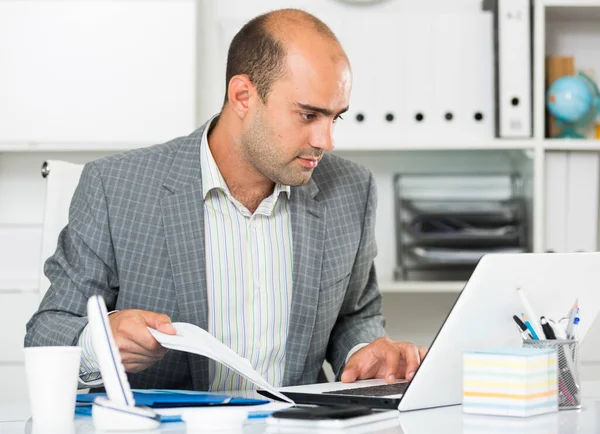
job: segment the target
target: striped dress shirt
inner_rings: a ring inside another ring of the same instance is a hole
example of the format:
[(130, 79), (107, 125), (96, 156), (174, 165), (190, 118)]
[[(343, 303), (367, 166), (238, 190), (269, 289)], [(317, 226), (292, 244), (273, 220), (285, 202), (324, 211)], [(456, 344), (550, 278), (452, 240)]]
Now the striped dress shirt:
[[(232, 196), (212, 156), (208, 144), (206, 127), (201, 145), (202, 186), (203, 184), (208, 307), (208, 325), (210, 333), (242, 357), (247, 358), (255, 369), (274, 387), (281, 386), (283, 379), (287, 337), (292, 295), (292, 236), (289, 206), (290, 187), (277, 184), (270, 196), (264, 199), (253, 214)], [(213, 360), (209, 360), (209, 375), (210, 389), (214, 391), (237, 390), (252, 388), (246, 379)]]

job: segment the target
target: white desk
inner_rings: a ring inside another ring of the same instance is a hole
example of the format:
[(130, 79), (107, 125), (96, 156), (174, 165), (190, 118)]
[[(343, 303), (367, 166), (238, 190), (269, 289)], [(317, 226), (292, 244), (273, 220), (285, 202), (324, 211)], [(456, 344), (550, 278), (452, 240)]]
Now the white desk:
[[(556, 413), (529, 418), (507, 418), (467, 415), (462, 413), (461, 406), (457, 406), (404, 413), (399, 413), (400, 423), (398, 428), (374, 432), (382, 434), (394, 433), (415, 434), (443, 433), (448, 434), (502, 433), (519, 434), (593, 434), (600, 433), (600, 382), (587, 382), (582, 385), (584, 398), (582, 410), (561, 411)], [(10, 403), (7, 397), (8, 391), (1, 390), (0, 397), (0, 434), (33, 434), (32, 429), (27, 401)], [(91, 418), (76, 418), (74, 426), (74, 430), (70, 433), (61, 432), (60, 434), (91, 434), (95, 432)], [(182, 423), (168, 423), (161, 426), (159, 433), (186, 434), (186, 426)], [(244, 428), (244, 434), (259, 434), (265, 431), (263, 423), (255, 423)], [(44, 433), (52, 434), (50, 430), (43, 430)]]

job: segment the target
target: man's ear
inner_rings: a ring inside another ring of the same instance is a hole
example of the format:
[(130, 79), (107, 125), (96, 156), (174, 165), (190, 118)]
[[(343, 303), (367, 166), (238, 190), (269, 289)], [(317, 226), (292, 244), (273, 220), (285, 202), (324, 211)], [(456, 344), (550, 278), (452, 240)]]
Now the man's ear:
[(257, 96), (256, 89), (250, 80), (247, 75), (235, 75), (230, 80), (228, 86), (228, 102), (234, 112), (242, 119), (245, 117)]

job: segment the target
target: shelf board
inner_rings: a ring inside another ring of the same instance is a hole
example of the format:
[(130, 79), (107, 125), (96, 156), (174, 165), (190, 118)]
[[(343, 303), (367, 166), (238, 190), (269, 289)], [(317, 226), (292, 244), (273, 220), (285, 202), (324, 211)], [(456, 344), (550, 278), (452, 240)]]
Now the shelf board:
[(458, 281), (394, 281), (390, 282), (380, 282), (379, 286), (381, 292), (385, 294), (388, 293), (427, 294), (437, 293), (458, 294), (463, 288), (466, 282)]
[(402, 139), (392, 142), (376, 144), (376, 141), (371, 141), (372, 145), (365, 146), (361, 143), (346, 141), (340, 141), (341, 144), (334, 149), (337, 151), (354, 151), (358, 152), (371, 151), (418, 151), (441, 150), (526, 150), (533, 149), (537, 143), (535, 139), (499, 139), (495, 138), (475, 140), (473, 139), (460, 140), (439, 138), (441, 139)]
[(39, 143), (35, 142), (21, 143), (14, 143), (0, 142), (0, 153), (17, 152), (118, 152), (141, 147), (148, 146), (148, 144), (132, 143), (109, 143), (105, 144), (99, 143)]
[(2, 278), (4, 279), (0, 279), (0, 294), (5, 293), (10, 293), (37, 292), (39, 287), (37, 279), (6, 279)]
[(600, 140), (566, 139), (547, 139), (543, 141), (543, 147), (545, 150), (556, 151), (600, 151)]
[[(424, 140), (420, 139), (410, 140), (402, 140), (392, 143), (386, 143), (378, 145), (362, 146), (358, 143), (346, 142), (342, 145), (335, 148), (335, 151), (342, 152), (398, 151), (403, 151), (466, 150), (531, 150), (537, 147), (540, 143), (538, 139), (493, 139), (472, 140), (472, 139), (462, 141), (451, 139)], [(7, 152), (14, 153), (23, 152), (117, 152), (147, 146), (139, 143), (113, 143), (104, 145), (95, 143), (85, 144), (70, 143), (64, 144), (53, 143), (47, 144), (32, 143), (10, 144), (0, 142), (0, 153)], [(563, 150), (600, 151), (600, 140), (554, 139), (546, 139), (541, 142), (545, 150)]]
[[(495, 138), (481, 139), (468, 139), (462, 140), (438, 138), (440, 139), (408, 139), (388, 140), (375, 144), (365, 146), (363, 141), (357, 142), (350, 140), (341, 140), (335, 151), (354, 151), (358, 152), (373, 151), (418, 151), (441, 150), (526, 150), (534, 148), (536, 144), (535, 139), (499, 139)], [(133, 143), (81, 143), (77, 142), (61, 143), (53, 143), (23, 142), (19, 143), (7, 142), (0, 142), (0, 153), (7, 152), (117, 152), (147, 146), (149, 144)], [(368, 143), (377, 143), (377, 139), (371, 139)]]
[(542, 0), (545, 7), (553, 7), (576, 8), (600, 7), (600, 0)]
[(544, 0), (544, 4), (546, 8), (546, 19), (549, 21), (594, 21), (600, 19), (600, 0)]

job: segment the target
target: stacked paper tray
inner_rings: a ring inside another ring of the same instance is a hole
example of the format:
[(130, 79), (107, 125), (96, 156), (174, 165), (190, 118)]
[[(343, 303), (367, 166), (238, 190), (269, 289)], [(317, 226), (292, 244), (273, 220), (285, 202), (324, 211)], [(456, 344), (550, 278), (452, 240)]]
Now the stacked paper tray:
[(523, 181), (520, 175), (515, 173), (479, 174), (407, 174), (397, 173), (394, 180), (396, 238), (396, 259), (395, 278), (399, 280), (467, 280), (482, 256), (488, 253), (517, 253), (529, 251), (527, 202), (523, 192)]
[(463, 409), (465, 413), (523, 417), (558, 411), (557, 354), (555, 349), (521, 348), (516, 347), (484, 350), (465, 353), (463, 357)]

